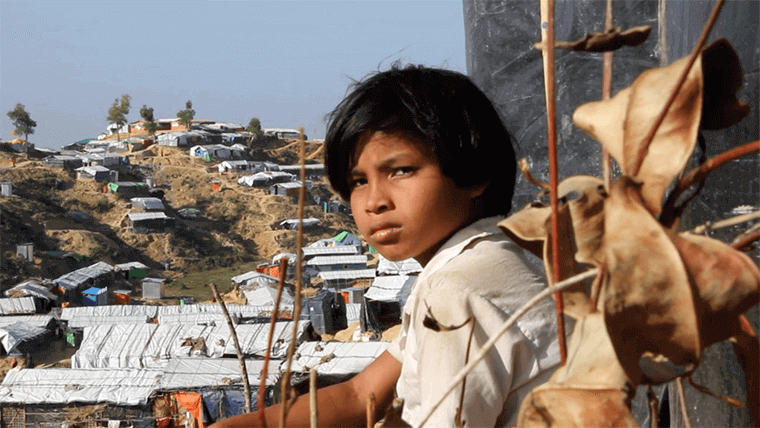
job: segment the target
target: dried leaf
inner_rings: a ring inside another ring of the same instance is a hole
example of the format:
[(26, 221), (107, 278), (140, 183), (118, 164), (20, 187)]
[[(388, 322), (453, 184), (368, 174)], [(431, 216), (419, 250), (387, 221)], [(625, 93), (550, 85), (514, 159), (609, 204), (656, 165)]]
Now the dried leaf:
[(603, 298), (606, 325), (619, 360), (629, 377), (636, 382), (636, 375), (644, 369), (642, 383), (657, 383), (669, 380), (669, 376), (679, 376), (697, 367), (701, 353), (697, 318), (688, 275), (677, 249), (664, 229), (643, 207), (639, 194), (640, 185), (625, 175), (613, 185), (605, 206), (605, 231), (603, 249), (607, 272)]
[(620, 365), (605, 327), (602, 313), (595, 313), (581, 318), (576, 323), (568, 345), (568, 357), (567, 364), (557, 369), (548, 382), (536, 388), (523, 400), (518, 417), (517, 425), (523, 427), (538, 426), (542, 427), (565, 426), (571, 427), (620, 426), (637, 426), (630, 411), (630, 404), (636, 385), (631, 382)]
[(530, 252), (539, 258), (543, 258), (543, 252), (544, 242), (549, 233), (546, 227), (546, 220), (551, 217), (551, 207), (544, 206), (539, 203), (531, 203), (499, 222), (498, 225), (505, 234), (520, 247)]
[(749, 114), (750, 107), (736, 98), (737, 91), (741, 88), (743, 79), (739, 57), (726, 39), (719, 39), (703, 50), (702, 57), (704, 80), (703, 107), (701, 125), (701, 129), (712, 130), (725, 128), (738, 123)]
[(700, 331), (703, 347), (728, 339), (738, 328), (738, 317), (760, 301), (760, 270), (748, 256), (713, 238), (687, 233), (683, 233), (673, 237), (673, 241), (680, 254), (693, 285), (697, 299), (697, 310), (700, 315)]
[[(573, 42), (559, 41), (555, 41), (555, 47), (565, 49), (576, 51), (599, 52), (613, 51), (625, 46), (635, 46), (644, 42), (648, 37), (651, 31), (651, 25), (637, 26), (622, 32), (619, 26), (605, 33), (595, 32), (589, 33), (584, 37)], [(544, 43), (537, 43), (533, 45), (537, 49), (543, 49)]]
[(577, 252), (574, 258), (579, 262), (592, 264), (599, 266), (601, 262), (600, 248), (604, 229), (604, 201), (607, 195), (604, 189), (603, 181), (595, 177), (579, 175), (570, 177), (562, 181), (558, 187), (558, 196), (566, 200), (570, 210)]

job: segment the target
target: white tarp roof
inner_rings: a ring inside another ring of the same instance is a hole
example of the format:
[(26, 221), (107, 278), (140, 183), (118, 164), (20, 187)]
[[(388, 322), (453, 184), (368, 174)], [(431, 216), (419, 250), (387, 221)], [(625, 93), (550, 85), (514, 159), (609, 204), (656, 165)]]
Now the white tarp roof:
[(138, 221), (156, 219), (169, 219), (173, 218), (168, 216), (163, 212), (129, 212), (127, 214), (131, 222)]
[(411, 258), (399, 261), (391, 261), (379, 254), (378, 266), (377, 267), (378, 274), (391, 275), (406, 275), (420, 273), (423, 268), (415, 259)]
[(164, 205), (161, 199), (154, 197), (136, 197), (130, 199), (131, 203), (141, 205), (146, 209), (150, 209), (161, 210), (165, 209)]
[(32, 314), (36, 313), (36, 309), (33, 297), (20, 297), (18, 298), (0, 298), (0, 315)]
[[(164, 367), (172, 358), (191, 357), (203, 357), (220, 358), (224, 355), (236, 355), (236, 351), (226, 322), (218, 325), (162, 324), (106, 324), (85, 328), (83, 339), (79, 349), (71, 358), (72, 368), (132, 367), (137, 368)], [(235, 328), (243, 355), (265, 357), (270, 325), (266, 323), (237, 325)], [(284, 358), (291, 335), (292, 321), (282, 321), (275, 324), (271, 358)], [(192, 349), (188, 340), (202, 338), (206, 349)], [(309, 321), (300, 321), (297, 340), (302, 341)]]
[(68, 289), (75, 288), (87, 281), (87, 280), (98, 277), (114, 270), (110, 264), (100, 261), (90, 266), (82, 268), (61, 276), (53, 281), (54, 283), (62, 286)]
[(277, 286), (279, 282), (279, 279), (273, 276), (265, 274), (260, 272), (254, 271), (250, 271), (245, 273), (231, 278), (231, 281), (238, 284), (246, 284), (254, 280), (255, 284), (266, 285), (273, 285)]
[[(389, 342), (305, 342), (298, 347), (295, 354), (299, 357), (293, 361), (292, 370), (300, 372), (308, 372), (312, 367), (316, 367), (318, 373), (324, 375), (349, 375), (359, 373), (378, 357), (388, 346)], [(323, 359), (328, 361), (320, 364)]]
[(135, 314), (137, 315), (99, 317), (95, 316), (87, 317), (74, 317), (68, 321), (68, 327), (74, 329), (80, 329), (91, 326), (110, 324), (143, 324), (151, 322), (151, 318), (144, 314)]
[(30, 340), (36, 337), (46, 334), (48, 331), (46, 328), (37, 326), (30, 325), (24, 322), (19, 321), (11, 324), (7, 324), (0, 327), (0, 342), (7, 355), (11, 353), (19, 343)]
[[(212, 387), (223, 387), (237, 384), (242, 385), (239, 361), (235, 358), (221, 358), (217, 359), (207, 358), (173, 358), (165, 368), (165, 373), (161, 380), (160, 386), (161, 390), (181, 390), (193, 388)], [(264, 367), (264, 360), (245, 360), (249, 383), (254, 388), (259, 388), (261, 377), (261, 373)], [(267, 371), (266, 387), (272, 387), (276, 384), (280, 376), (280, 365), (283, 360), (270, 360)]]
[(371, 287), (365, 292), (364, 296), (366, 299), (378, 301), (397, 301), (403, 306), (411, 291), (412, 286), (418, 276), (400, 275), (394, 275), (392, 276), (379, 276), (375, 278)]
[[(191, 305), (160, 306), (158, 310), (159, 323), (161, 323), (162, 317), (175, 314), (186, 314), (186, 315), (203, 313), (223, 315), (221, 308), (218, 304), (195, 304)], [(258, 317), (263, 309), (259, 306), (252, 305), (226, 304), (226, 308), (229, 314), (235, 319)]]
[(116, 269), (121, 271), (135, 269), (149, 269), (149, 267), (141, 262), (134, 261), (132, 262), (114, 265)]
[(336, 280), (343, 279), (347, 280), (360, 279), (367, 279), (376, 277), (376, 269), (362, 269), (360, 270), (345, 270), (327, 271), (319, 272), (317, 276), (325, 280)]
[(5, 291), (5, 295), (9, 296), (11, 295), (22, 294), (26, 296), (37, 297), (47, 299), (53, 301), (57, 298), (54, 294), (50, 292), (48, 287), (42, 285), (35, 281), (30, 280), (19, 284)]
[(60, 404), (83, 403), (107, 403), (132, 406), (147, 404), (150, 397), (158, 388), (164, 370), (108, 369), (90, 369), (84, 370), (52, 368), (48, 369), (25, 369), (9, 371), (0, 386), (0, 404)]
[(152, 318), (158, 314), (159, 306), (141, 305), (104, 305), (102, 306), (67, 307), (61, 309), (61, 314), (60, 318), (67, 321), (77, 318), (89, 318), (104, 319), (114, 317), (144, 316)]
[(3, 327), (19, 322), (25, 323), (31, 326), (37, 327), (46, 328), (53, 322), (53, 315), (17, 315), (15, 316), (4, 316), (0, 317), (0, 327)]
[[(287, 219), (280, 222), (280, 226), (295, 227), (300, 223), (299, 219)], [(302, 220), (303, 226), (312, 226), (317, 225), (321, 222), (318, 218), (306, 218)]]
[[(274, 305), (276, 299), (277, 289), (267, 286), (263, 286), (255, 289), (243, 289), (242, 291), (250, 305), (265, 306)], [(283, 288), (280, 301), (280, 306), (293, 306), (295, 302), (293, 297), (287, 289)]]

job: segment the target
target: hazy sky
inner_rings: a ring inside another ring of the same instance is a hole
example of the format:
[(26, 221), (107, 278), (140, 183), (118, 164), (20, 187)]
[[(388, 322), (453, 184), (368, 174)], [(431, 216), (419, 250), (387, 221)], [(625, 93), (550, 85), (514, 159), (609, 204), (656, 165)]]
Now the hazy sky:
[(398, 1), (273, 1), (105, 2), (19, 2), (0, 0), (0, 140), (9, 140), (14, 127), (6, 114), (20, 101), (38, 124), (29, 141), (41, 147), (56, 148), (86, 138), (93, 138), (106, 130), (108, 107), (124, 93), (132, 96), (129, 121), (140, 120), (139, 109), (143, 104), (154, 108), (156, 118), (172, 118), (191, 99), (197, 117), (246, 125), (252, 117), (259, 117), (263, 127), (303, 127), (310, 138), (323, 138), (325, 130), (324, 116), (340, 101), (352, 79), (360, 79), (370, 72), (385, 69), (396, 60), (435, 66), (466, 72), (463, 9), (462, 0)]

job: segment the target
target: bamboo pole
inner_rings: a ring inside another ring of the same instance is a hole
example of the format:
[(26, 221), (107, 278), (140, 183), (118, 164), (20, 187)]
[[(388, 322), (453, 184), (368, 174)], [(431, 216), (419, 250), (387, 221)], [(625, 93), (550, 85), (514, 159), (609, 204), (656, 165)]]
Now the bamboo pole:
[(317, 428), (318, 415), (317, 398), (317, 368), (311, 368), (310, 371), (309, 393), (310, 411), (310, 428)]
[(216, 284), (212, 282), (209, 285), (215, 298), (220, 305), (223, 313), (227, 322), (236, 352), (240, 368), (244, 389), (244, 407), (246, 413), (251, 413), (251, 393), (249, 380), (245, 360), (240, 347), (235, 327), (231, 318), (217, 288)]
[[(561, 280), (560, 255), (558, 240), (559, 236), (558, 205), (558, 168), (556, 138), (556, 121), (554, 88), (555, 82), (554, 55), (554, 0), (540, 0), (541, 29), (543, 48), (544, 81), (547, 111), (548, 154), (550, 174), (550, 198), (552, 211), (551, 224), (553, 265), (551, 275), (553, 283)], [(560, 351), (560, 363), (564, 367), (567, 357), (567, 348), (565, 335), (564, 314), (564, 305), (562, 293), (558, 292), (554, 295), (558, 339)]]
[(290, 343), (289, 343), (286, 362), (286, 368), (282, 378), (282, 401), (280, 419), (280, 427), (284, 426), (291, 402), (290, 401), (290, 384), (292, 360), (295, 352), (295, 346), (301, 310), (302, 268), (303, 250), (303, 220), (305, 208), (305, 140), (303, 131), (303, 127), (299, 127), (300, 156), (300, 173), (301, 185), (299, 189), (298, 218), (298, 223), (296, 249), (297, 256), (295, 301), (293, 317), (293, 326)]
[[(602, 99), (605, 100), (609, 99), (611, 95), (611, 88), (613, 65), (613, 51), (606, 51), (603, 55), (602, 93)], [(604, 186), (605, 190), (609, 191), (611, 184), (611, 160), (610, 155), (607, 149), (602, 146), (602, 173)], [(607, 0), (606, 9), (605, 32), (609, 32), (613, 30), (614, 21), (613, 14), (613, 0)]]

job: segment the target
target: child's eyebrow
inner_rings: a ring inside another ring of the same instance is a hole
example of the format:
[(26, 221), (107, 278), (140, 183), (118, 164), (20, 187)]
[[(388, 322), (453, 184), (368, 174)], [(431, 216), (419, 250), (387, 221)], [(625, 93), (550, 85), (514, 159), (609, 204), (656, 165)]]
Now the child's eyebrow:
[[(411, 161), (408, 153), (404, 152), (400, 152), (382, 160), (377, 166), (377, 169), (381, 171), (385, 171), (396, 168), (400, 163), (407, 163)], [(359, 169), (355, 167), (349, 170), (349, 176), (354, 175), (361, 175), (364, 173)]]

